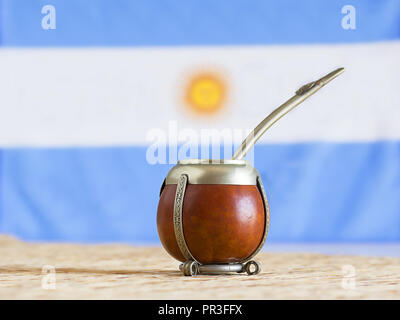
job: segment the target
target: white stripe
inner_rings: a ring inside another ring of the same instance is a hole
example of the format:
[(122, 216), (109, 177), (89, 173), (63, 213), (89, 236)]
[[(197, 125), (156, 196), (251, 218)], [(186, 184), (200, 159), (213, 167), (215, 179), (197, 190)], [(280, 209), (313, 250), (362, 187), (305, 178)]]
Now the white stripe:
[[(252, 128), (272, 110), (291, 96), (298, 87), (340, 66), (346, 67), (346, 72), (277, 124), (261, 140), (265, 142), (327, 141), (367, 141), (383, 139), (400, 139), (400, 107), (399, 103), (400, 65), (400, 42), (366, 44), (293, 46), (152, 48), (38, 49), (0, 49), (0, 146), (47, 146), (145, 144), (147, 131), (152, 128), (168, 129), (169, 120), (177, 120), (179, 129), (190, 128), (198, 130), (202, 128)], [(230, 98), (223, 113), (213, 118), (197, 118), (181, 108), (180, 97), (186, 75), (197, 68), (215, 68), (223, 72), (229, 79)]]

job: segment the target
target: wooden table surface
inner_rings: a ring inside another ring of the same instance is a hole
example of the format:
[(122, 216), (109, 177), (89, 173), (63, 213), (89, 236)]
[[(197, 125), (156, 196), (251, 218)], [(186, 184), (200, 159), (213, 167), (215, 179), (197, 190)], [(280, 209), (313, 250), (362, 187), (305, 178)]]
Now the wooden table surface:
[[(255, 258), (262, 263), (263, 272), (256, 276), (248, 276), (244, 274), (213, 276), (184, 277), (178, 270), (178, 262), (169, 257), (161, 247), (141, 247), (115, 244), (99, 245), (90, 245), (47, 243), (25, 243), (8, 236), (0, 236), (0, 299), (400, 299), (400, 258), (325, 255), (312, 253), (261, 253)], [(48, 273), (55, 269), (55, 273)]]

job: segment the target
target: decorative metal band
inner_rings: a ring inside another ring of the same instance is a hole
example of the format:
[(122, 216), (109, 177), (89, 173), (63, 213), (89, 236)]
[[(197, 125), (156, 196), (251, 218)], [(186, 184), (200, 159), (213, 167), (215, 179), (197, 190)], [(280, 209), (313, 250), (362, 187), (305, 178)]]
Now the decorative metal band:
[(257, 176), (257, 182), (258, 190), (259, 188), (264, 203), (265, 213), (265, 221), (264, 232), (263, 237), (259, 245), (256, 250), (252, 253), (253, 254), (244, 260), (248, 261), (254, 257), (261, 249), (265, 243), (267, 238), (269, 229), (270, 221), (270, 213), (268, 201), (260, 176)]
[(179, 178), (176, 191), (174, 205), (174, 217), (173, 215), (174, 223), (174, 229), (177, 242), (179, 247), (182, 254), (186, 260), (195, 260), (189, 250), (184, 236), (183, 229), (182, 213), (184, 196), (188, 179), (188, 177), (186, 174), (182, 174)]

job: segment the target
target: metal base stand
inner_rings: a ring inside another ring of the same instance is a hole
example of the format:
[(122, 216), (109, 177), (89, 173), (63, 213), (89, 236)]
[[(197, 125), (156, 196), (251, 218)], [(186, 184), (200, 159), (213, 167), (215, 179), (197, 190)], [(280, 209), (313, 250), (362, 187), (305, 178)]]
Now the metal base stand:
[(241, 273), (245, 272), (249, 275), (254, 275), (258, 274), (261, 270), (261, 266), (257, 261), (251, 260), (244, 263), (222, 264), (201, 264), (193, 260), (189, 260), (179, 265), (179, 268), (185, 276), (195, 276), (199, 274), (224, 274), (232, 272)]

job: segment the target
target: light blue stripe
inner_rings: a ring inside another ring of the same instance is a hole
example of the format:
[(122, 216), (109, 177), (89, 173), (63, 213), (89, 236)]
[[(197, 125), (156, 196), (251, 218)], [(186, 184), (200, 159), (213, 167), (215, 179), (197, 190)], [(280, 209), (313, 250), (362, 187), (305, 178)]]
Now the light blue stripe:
[[(156, 211), (160, 186), (171, 165), (150, 165), (145, 161), (145, 147), (122, 147), (114, 148), (26, 149), (3, 149), (2, 191), (0, 202), (3, 209), (0, 230), (31, 240), (81, 241), (86, 242), (117, 241), (135, 242), (158, 241), (156, 226)], [(333, 242), (388, 241), (400, 241), (400, 140), (370, 143), (321, 143), (258, 145), (255, 152), (256, 167), (260, 171), (270, 200), (272, 218), (269, 241), (329, 241)]]
[[(224, 1), (204, 0), (200, 1), (164, 0), (141, 0), (137, 1), (125, 0), (51, 0), (2, 0), (4, 4), (4, 14), (1, 22), (3, 30), (3, 45), (8, 46), (163, 46), (190, 45), (243, 45), (364, 42), (400, 39), (400, 0), (360, 0), (356, 1), (338, 0), (323, 1), (319, 0), (273, 0), (269, 1), (257, 0), (236, 0)], [(49, 3), (56, 7), (56, 30), (43, 30), (41, 24), (42, 17), (41, 8)], [(356, 7), (356, 30), (344, 30), (341, 25), (342, 16), (341, 8), (349, 3)]]
[(5, 0), (0, 0), (0, 47), (2, 46), (3, 32), (3, 28), (5, 19), (3, 7), (3, 1)]

